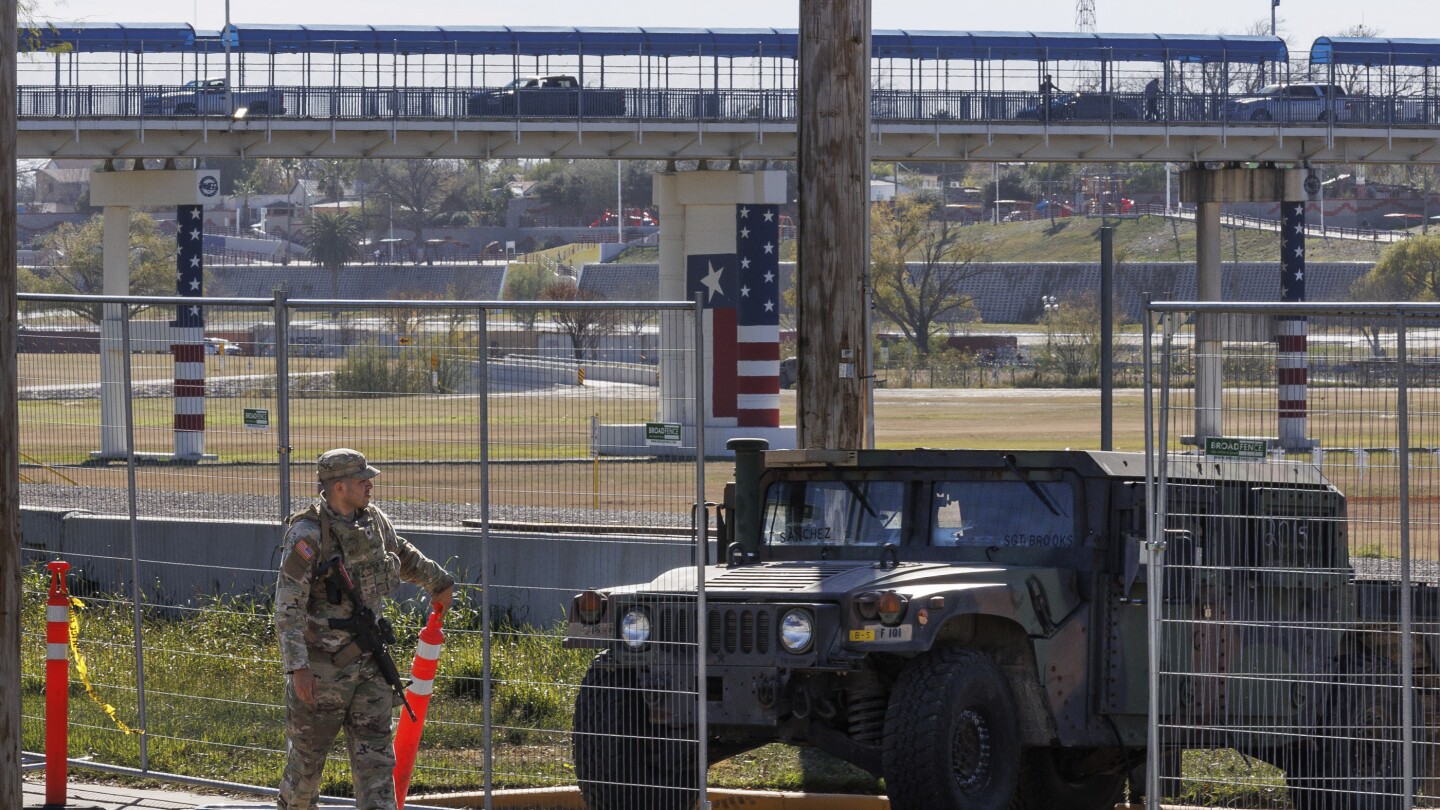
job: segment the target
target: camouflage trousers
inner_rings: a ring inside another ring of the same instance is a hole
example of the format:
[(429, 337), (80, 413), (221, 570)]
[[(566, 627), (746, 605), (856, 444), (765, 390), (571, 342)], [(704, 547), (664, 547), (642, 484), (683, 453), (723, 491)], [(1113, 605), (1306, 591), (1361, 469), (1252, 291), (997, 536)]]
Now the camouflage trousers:
[(335, 665), (328, 656), (312, 649), (310, 667), (318, 678), (314, 706), (301, 702), (294, 692), (293, 677), (286, 678), (286, 762), (278, 793), (278, 810), (312, 810), (316, 804), (326, 756), (340, 729), (344, 728), (353, 778), (356, 810), (396, 810), (393, 772), (395, 761), (391, 737), (394, 696), (371, 657), (367, 654), (343, 666)]

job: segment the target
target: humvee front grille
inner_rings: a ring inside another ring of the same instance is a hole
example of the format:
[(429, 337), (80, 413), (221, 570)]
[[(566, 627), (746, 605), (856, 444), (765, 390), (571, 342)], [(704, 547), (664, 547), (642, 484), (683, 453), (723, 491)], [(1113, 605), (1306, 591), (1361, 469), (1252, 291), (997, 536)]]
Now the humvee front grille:
[(693, 605), (670, 605), (657, 606), (655, 636), (657, 641), (667, 644), (693, 644), (695, 640), (695, 611)]
[(773, 622), (772, 609), (768, 606), (737, 606), (711, 609), (707, 613), (708, 627), (707, 649), (710, 654), (765, 654), (770, 651)]
[[(711, 605), (707, 611), (707, 625), (706, 646), (708, 654), (725, 656), (768, 655), (772, 650), (776, 624), (775, 607), (770, 605)], [(695, 614), (693, 605), (664, 604), (651, 606), (656, 623), (654, 641), (668, 645), (693, 644), (695, 639)]]

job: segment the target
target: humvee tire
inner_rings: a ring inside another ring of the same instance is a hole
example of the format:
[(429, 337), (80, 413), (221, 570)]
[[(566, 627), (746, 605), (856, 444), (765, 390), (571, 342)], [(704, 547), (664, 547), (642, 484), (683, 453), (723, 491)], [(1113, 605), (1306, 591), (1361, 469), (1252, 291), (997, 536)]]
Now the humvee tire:
[(1011, 810), (1015, 801), (1021, 751), (1017, 706), (1005, 675), (990, 657), (976, 650), (954, 647), (940, 647), (909, 662), (896, 683), (886, 715), (882, 769), (893, 810)]
[(698, 797), (696, 744), (692, 735), (650, 722), (643, 693), (634, 686), (634, 670), (609, 667), (607, 652), (596, 656), (581, 684), (575, 704), (572, 751), (577, 779), (587, 807), (593, 810), (691, 810)]

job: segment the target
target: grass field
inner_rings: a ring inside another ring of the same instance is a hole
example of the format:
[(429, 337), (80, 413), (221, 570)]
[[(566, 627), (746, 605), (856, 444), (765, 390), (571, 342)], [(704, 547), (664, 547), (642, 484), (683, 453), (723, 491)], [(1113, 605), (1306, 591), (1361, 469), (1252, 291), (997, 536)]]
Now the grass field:
[[(996, 224), (982, 223), (964, 229), (985, 241), (985, 253), (981, 261), (1055, 262), (1060, 261), (1099, 262), (1099, 218), (1074, 217), (1058, 219)], [(1195, 261), (1196, 234), (1194, 222), (1169, 220), (1158, 216), (1146, 216), (1133, 219), (1112, 219), (1108, 222), (1116, 226), (1115, 255), (1118, 262), (1171, 261)], [(1278, 262), (1278, 238), (1275, 232), (1222, 228), (1221, 247), (1223, 262)], [(1311, 238), (1306, 242), (1307, 260), (1318, 262), (1347, 261), (1375, 262), (1389, 243), (1374, 241)], [(657, 262), (658, 248), (645, 246), (628, 249), (618, 260), (624, 262)], [(793, 241), (782, 244), (782, 261), (793, 260)]]

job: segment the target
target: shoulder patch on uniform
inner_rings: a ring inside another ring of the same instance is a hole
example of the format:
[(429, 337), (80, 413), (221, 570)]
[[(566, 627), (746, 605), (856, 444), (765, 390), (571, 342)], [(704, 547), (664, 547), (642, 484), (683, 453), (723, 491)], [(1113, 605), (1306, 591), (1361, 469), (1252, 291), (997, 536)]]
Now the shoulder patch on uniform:
[(294, 551), (307, 561), (312, 560), (316, 552), (305, 539), (298, 539), (294, 545)]

